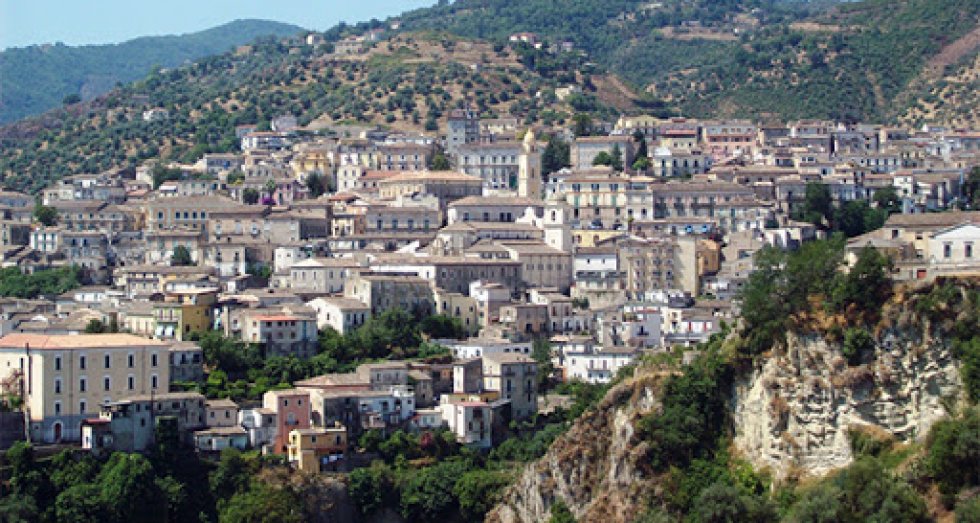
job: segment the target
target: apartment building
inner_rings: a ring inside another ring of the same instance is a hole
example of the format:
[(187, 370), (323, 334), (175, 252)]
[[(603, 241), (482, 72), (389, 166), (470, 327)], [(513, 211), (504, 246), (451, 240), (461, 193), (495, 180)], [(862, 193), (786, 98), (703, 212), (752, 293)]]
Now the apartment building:
[(46, 443), (81, 440), (80, 424), (83, 419), (98, 415), (101, 405), (135, 395), (167, 392), (169, 383), (168, 343), (127, 334), (95, 334), (53, 335), (14, 333), (0, 338), (0, 372), (3, 380), (10, 380), (14, 390), (4, 391), (21, 396), (24, 400), (31, 441)]

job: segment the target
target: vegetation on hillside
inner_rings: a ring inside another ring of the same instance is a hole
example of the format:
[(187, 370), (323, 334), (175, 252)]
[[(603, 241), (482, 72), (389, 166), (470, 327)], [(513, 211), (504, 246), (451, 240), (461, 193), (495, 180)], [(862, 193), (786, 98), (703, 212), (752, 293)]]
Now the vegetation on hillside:
[(81, 272), (79, 268), (73, 266), (60, 268), (39, 270), (26, 274), (22, 273), (20, 267), (9, 267), (0, 269), (0, 296), (30, 299), (56, 296), (76, 288), (81, 284)]
[[(929, 59), (977, 25), (980, 6), (969, 0), (868, 0), (853, 3), (752, 1), (748, 2), (689, 0), (670, 0), (654, 4), (637, 0), (595, 3), (589, 0), (532, 1), (493, 0), (463, 0), (410, 13), (404, 17), (406, 28), (440, 27), (460, 35), (501, 40), (518, 31), (533, 31), (552, 42), (571, 41), (593, 62), (620, 75), (659, 98), (677, 105), (685, 115), (701, 117), (770, 115), (786, 118), (814, 117), (872, 121), (895, 118), (911, 100), (901, 96)], [(904, 107), (893, 106), (898, 99)]]
[[(552, 64), (548, 77), (525, 67), (515, 53), (441, 34), (416, 34), (377, 44), (366, 56), (333, 59), (323, 49), (270, 39), (255, 42), (246, 53), (229, 53), (206, 58), (186, 67), (154, 72), (142, 80), (117, 89), (97, 101), (54, 114), (55, 125), (35, 129), (23, 123), (0, 131), (0, 173), (8, 187), (36, 192), (53, 179), (80, 172), (96, 172), (116, 168), (133, 168), (148, 160), (193, 162), (207, 152), (237, 151), (236, 125), (252, 124), (266, 129), (273, 117), (295, 115), (301, 125), (360, 123), (411, 129), (438, 129), (453, 108), (470, 106), (485, 116), (514, 116), (523, 122), (566, 123), (578, 111), (610, 115), (609, 106), (586, 93), (587, 104), (577, 103), (578, 109), (557, 99), (553, 90), (564, 80), (582, 77), (575, 62)], [(162, 107), (170, 113), (168, 120), (142, 121), (142, 109), (148, 107)], [(479, 72), (471, 65), (484, 64)]]
[(263, 20), (238, 20), (208, 30), (176, 36), (143, 37), (117, 44), (70, 47), (61, 43), (6, 49), (0, 53), (0, 124), (10, 122), (55, 108), (63, 102), (73, 103), (94, 98), (112, 89), (119, 83), (128, 83), (144, 77), (154, 67), (175, 67), (192, 60), (227, 51), (235, 46), (247, 43), (260, 36), (291, 36), (302, 30), (296, 26)]

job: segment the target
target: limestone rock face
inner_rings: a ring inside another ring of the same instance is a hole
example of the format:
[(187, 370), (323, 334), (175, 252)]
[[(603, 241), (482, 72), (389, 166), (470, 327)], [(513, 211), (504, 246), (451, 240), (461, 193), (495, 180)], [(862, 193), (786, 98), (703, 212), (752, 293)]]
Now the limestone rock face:
[(642, 469), (647, 447), (637, 436), (637, 423), (641, 417), (660, 408), (659, 395), (666, 374), (640, 369), (635, 377), (613, 388), (600, 403), (594, 412), (588, 413), (575, 422), (568, 432), (558, 438), (543, 458), (527, 466), (513, 486), (508, 488), (501, 503), (488, 515), (486, 521), (505, 523), (528, 523), (548, 520), (552, 503), (560, 499), (580, 521), (627, 522), (636, 517), (643, 498), (653, 486), (653, 481)]
[(887, 431), (900, 441), (911, 441), (924, 437), (933, 423), (945, 415), (942, 398), (958, 395), (962, 389), (958, 365), (945, 341), (925, 337), (914, 331), (888, 331), (879, 336), (873, 362), (851, 367), (844, 360), (839, 346), (830, 345), (820, 337), (803, 337), (790, 334), (785, 351), (759, 361), (753, 371), (737, 383), (732, 414), (735, 427), (735, 446), (758, 468), (770, 468), (778, 480), (792, 474), (818, 476), (852, 462), (848, 429), (861, 427)]

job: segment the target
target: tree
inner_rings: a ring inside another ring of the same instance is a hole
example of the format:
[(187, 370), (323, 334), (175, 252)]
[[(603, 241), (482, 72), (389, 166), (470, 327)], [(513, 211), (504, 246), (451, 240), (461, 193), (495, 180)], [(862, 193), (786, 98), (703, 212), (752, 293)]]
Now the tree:
[(166, 521), (166, 506), (164, 494), (155, 481), (155, 475), (151, 464), (146, 458), (138, 454), (114, 453), (104, 466), (95, 483), (101, 489), (100, 498), (111, 517), (110, 521), (126, 522), (131, 521)]
[(609, 153), (605, 151), (601, 151), (593, 158), (592, 165), (595, 166), (611, 166), (613, 163), (613, 158)]
[(576, 523), (576, 519), (567, 506), (562, 500), (557, 500), (550, 506), (550, 516), (547, 523)]
[(902, 211), (902, 200), (898, 195), (896, 190), (892, 185), (884, 188), (876, 190), (873, 197), (873, 201), (879, 209), (883, 209), (890, 214), (899, 213)]
[(552, 347), (550, 342), (546, 337), (535, 338), (532, 344), (532, 351), (531, 355), (538, 365), (538, 391), (546, 391), (549, 387), (550, 381), (554, 372), (554, 365), (552, 361)]
[(309, 192), (309, 195), (313, 198), (317, 198), (327, 192), (328, 187), (324, 176), (318, 172), (313, 172), (306, 175), (305, 184)]
[(54, 207), (38, 204), (34, 210), (34, 216), (43, 226), (55, 226), (58, 222), (58, 211)]
[[(394, 476), (389, 466), (379, 461), (375, 461), (370, 467), (354, 469), (349, 476), (348, 485), (348, 492), (351, 500), (365, 518), (385, 506), (392, 506), (395, 500), (393, 496), (394, 486)], [(368, 431), (366, 435), (374, 431)]]
[(63, 105), (70, 105), (78, 103), (82, 100), (80, 95), (76, 93), (71, 94), (67, 95), (63, 98)]
[(633, 140), (638, 144), (636, 154), (637, 157), (646, 157), (649, 155), (648, 148), (645, 135), (640, 129), (636, 129), (632, 136)]
[(189, 249), (183, 245), (178, 245), (174, 247), (170, 262), (171, 262), (171, 266), (188, 266), (193, 265), (193, 260)]
[(431, 338), (442, 339), (459, 339), (465, 336), (466, 332), (461, 321), (457, 318), (450, 317), (445, 315), (432, 315), (423, 319), (420, 324), (420, 331)]
[(891, 265), (891, 260), (872, 247), (866, 245), (858, 254), (857, 261), (844, 278), (838, 278), (838, 282), (832, 293), (832, 303), (839, 312), (851, 312), (849, 308), (854, 307), (854, 312), (861, 313), (876, 313), (892, 292), (892, 283), (889, 277)]
[(106, 332), (106, 327), (102, 321), (98, 319), (92, 318), (88, 323), (85, 328), (84, 332), (87, 334), (97, 334)]
[(457, 481), (466, 471), (466, 464), (458, 459), (440, 462), (407, 477), (401, 491), (400, 511), (402, 516), (410, 521), (433, 522), (440, 522), (448, 520), (451, 514), (457, 510), (457, 501), (453, 493), (453, 489)]
[(619, 144), (615, 144), (610, 155), (610, 164), (615, 171), (623, 171), (623, 154)]
[(592, 119), (586, 114), (580, 114), (575, 115), (573, 118), (573, 132), (577, 137), (588, 136), (592, 134), (593, 128)]
[(927, 439), (928, 452), (925, 461), (925, 467), (929, 474), (938, 482), (940, 491), (947, 506), (951, 506), (958, 493), (965, 487), (975, 487), (980, 485), (980, 408), (975, 406), (966, 410), (961, 417), (954, 419), (943, 419), (932, 426)]
[(431, 168), (434, 171), (448, 171), (451, 167), (449, 162), (445, 155), (441, 153), (437, 153), (437, 154), (433, 156)]
[(969, 175), (965, 181), (962, 188), (963, 200), (961, 206), (968, 209), (976, 210), (980, 209), (980, 166), (974, 166), (971, 170)]
[(542, 169), (544, 174), (550, 174), (558, 171), (565, 167), (570, 167), (570, 145), (558, 137), (553, 135), (549, 139), (547, 144), (542, 154)]
[(483, 521), (486, 514), (499, 500), (503, 490), (511, 481), (510, 475), (502, 471), (479, 470), (472, 470), (462, 475), (456, 483), (452, 491), (459, 500), (460, 512), (464, 521)]
[(242, 199), (244, 204), (253, 205), (259, 202), (260, 194), (257, 190), (250, 188), (246, 188), (242, 193)]
[(645, 156), (638, 156), (633, 163), (632, 168), (637, 171), (644, 172), (650, 168), (651, 164), (649, 157)]
[(823, 228), (825, 222), (829, 224), (833, 217), (833, 201), (829, 186), (825, 184), (815, 182), (811, 182), (806, 185), (806, 189), (802, 208), (796, 214), (797, 219), (809, 222)]
[(219, 523), (301, 523), (304, 519), (300, 501), (294, 493), (287, 488), (276, 488), (256, 480), (248, 491), (237, 493), (228, 502), (220, 512)]

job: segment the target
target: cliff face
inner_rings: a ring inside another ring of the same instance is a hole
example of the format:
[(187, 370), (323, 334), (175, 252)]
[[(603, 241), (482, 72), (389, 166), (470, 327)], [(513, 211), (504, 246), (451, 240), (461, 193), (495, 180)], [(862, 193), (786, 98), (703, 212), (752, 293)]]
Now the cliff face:
[(641, 472), (647, 447), (636, 435), (638, 419), (660, 408), (659, 395), (666, 373), (640, 369), (633, 378), (614, 387), (592, 412), (577, 420), (567, 433), (558, 438), (543, 458), (529, 465), (505, 494), (503, 501), (486, 517), (489, 522), (516, 523), (547, 521), (551, 506), (557, 499), (563, 501), (579, 521), (627, 522), (634, 518), (643, 500), (655, 486), (652, 479)]
[(789, 335), (786, 351), (760, 361), (752, 372), (738, 383), (733, 408), (736, 447), (758, 468), (769, 467), (777, 479), (791, 475), (821, 475), (850, 463), (852, 459), (848, 435), (849, 429), (858, 428), (887, 431), (900, 441), (910, 441), (925, 436), (933, 423), (946, 414), (942, 398), (958, 394), (962, 386), (957, 365), (946, 342), (924, 335), (921, 331), (892, 329), (883, 333), (876, 344), (874, 362), (849, 368), (838, 347), (816, 336), (804, 337)]
[[(778, 480), (793, 476), (819, 476), (852, 462), (848, 431), (855, 429), (910, 441), (925, 437), (933, 423), (946, 415), (945, 400), (964, 393), (957, 360), (953, 356), (947, 333), (953, 322), (968, 318), (976, 311), (959, 305), (921, 303), (929, 288), (901, 291), (882, 307), (878, 324), (871, 331), (874, 342), (860, 365), (848, 365), (839, 342), (828, 342), (824, 336), (788, 334), (786, 346), (756, 359), (755, 365), (738, 376), (729, 399), (734, 450), (758, 469), (768, 468)], [(566, 434), (557, 440), (542, 459), (527, 466), (514, 485), (505, 492), (502, 502), (488, 515), (487, 522), (520, 523), (548, 520), (551, 504), (560, 499), (580, 521), (629, 522), (642, 512), (646, 501), (662, 495), (661, 482), (644, 461), (649, 446), (637, 436), (638, 420), (661, 409), (661, 393), (668, 373), (640, 366), (633, 377), (613, 388), (595, 410), (580, 417)], [(839, 318), (815, 318), (813, 325), (822, 332), (827, 332)], [(940, 310), (935, 326), (920, 313), (924, 310)], [(961, 283), (957, 293), (976, 288), (980, 282)], [(724, 345), (735, 348), (740, 342), (734, 335)]]

